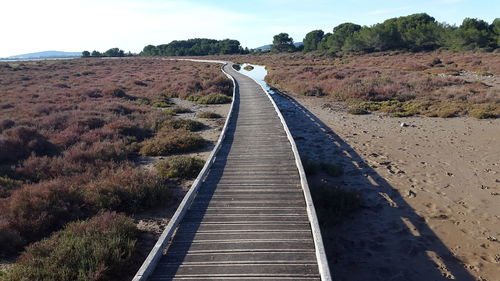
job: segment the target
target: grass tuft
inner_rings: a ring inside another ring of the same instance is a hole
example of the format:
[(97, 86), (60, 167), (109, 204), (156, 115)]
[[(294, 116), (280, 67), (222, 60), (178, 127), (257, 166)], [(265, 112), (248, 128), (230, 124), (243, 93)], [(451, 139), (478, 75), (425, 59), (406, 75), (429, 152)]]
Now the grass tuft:
[(199, 104), (221, 104), (230, 103), (232, 100), (232, 98), (224, 94), (211, 94), (209, 95), (200, 97), (195, 101)]
[(212, 112), (202, 112), (198, 114), (197, 113), (197, 117), (201, 118), (214, 119), (218, 118), (222, 118), (223, 117), (219, 114)]
[(202, 159), (185, 156), (171, 156), (161, 161), (155, 166), (160, 175), (168, 179), (174, 178), (187, 179), (191, 179), (196, 178), (206, 162)]

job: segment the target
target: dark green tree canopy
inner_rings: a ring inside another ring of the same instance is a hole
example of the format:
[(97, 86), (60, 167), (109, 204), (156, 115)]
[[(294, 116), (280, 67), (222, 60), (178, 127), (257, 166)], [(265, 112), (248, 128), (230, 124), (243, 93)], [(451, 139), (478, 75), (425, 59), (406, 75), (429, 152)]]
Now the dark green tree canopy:
[(282, 52), (291, 52), (295, 50), (295, 48), (293, 40), (287, 33), (281, 33), (279, 34), (274, 36), (273, 39), (273, 43), (271, 47), (272, 52), (273, 51)]
[(321, 30), (315, 30), (306, 34), (305, 38), (303, 40), (304, 47), (304, 51), (307, 52), (311, 51), (318, 50), (318, 46), (323, 38), (324, 34), (325, 33)]
[(234, 54), (240, 54), (248, 52), (242, 48), (239, 41), (230, 39), (219, 40), (209, 39), (204, 39), (196, 38), (198, 39), (180, 40), (176, 40), (169, 43), (156, 46), (150, 45), (145, 46), (141, 54), (143, 56), (190, 56), (211, 55)]
[(90, 55), (91, 55), (89, 51), (86, 50), (82, 52), (82, 57), (90, 57)]
[(112, 48), (108, 50), (103, 54), (103, 56), (108, 57), (124, 57), (125, 55), (124, 51), (118, 48)]
[(446, 48), (456, 50), (466, 50), (477, 49), (492, 50), (500, 47), (500, 19), (496, 19), (491, 25), (480, 19), (466, 18), (458, 28), (444, 23), (440, 23), (426, 13), (420, 13), (407, 16), (392, 18), (372, 26), (362, 26), (352, 23), (344, 23), (335, 27), (332, 33), (324, 34), (318, 43), (319, 34), (316, 30), (308, 33), (304, 39), (304, 51), (306, 52), (318, 50), (339, 53), (388, 51), (392, 50), (403, 50), (416, 52), (434, 50), (440, 48)]

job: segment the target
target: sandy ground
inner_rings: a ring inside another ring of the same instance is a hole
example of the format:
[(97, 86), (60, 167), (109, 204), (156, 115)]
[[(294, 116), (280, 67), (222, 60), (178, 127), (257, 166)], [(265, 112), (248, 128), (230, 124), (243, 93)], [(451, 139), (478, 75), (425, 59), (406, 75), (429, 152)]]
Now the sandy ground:
[[(377, 113), (360, 116), (347, 114), (345, 106), (338, 104), (326, 104), (324, 99), (300, 97), (295, 101), (281, 95), (274, 95), (290, 127), (302, 156), (343, 166), (344, 175), (338, 178), (330, 178), (320, 175), (310, 179), (313, 185), (317, 182), (326, 182), (343, 188), (359, 190), (363, 195), (363, 208), (339, 224), (323, 230), (329, 260), (334, 279), (338, 281), (347, 280), (468, 280), (496, 281), (500, 279), (500, 120), (480, 120), (469, 118), (453, 118), (449, 119), (420, 117), (394, 118)], [(401, 122), (409, 125), (401, 128)]]
[[(185, 180), (174, 183), (176, 184), (172, 189), (172, 200), (163, 206), (134, 216), (138, 229), (141, 231), (137, 247), (140, 251), (133, 259), (133, 264), (130, 268), (127, 280), (131, 280), (153, 247), (172, 217), (185, 194), (193, 182), (193, 180)], [(202, 105), (189, 101), (178, 99), (172, 99), (176, 106), (188, 108), (192, 111), (188, 113), (177, 114), (176, 118), (191, 119), (204, 123), (207, 127), (198, 132), (203, 138), (207, 140), (207, 145), (201, 150), (191, 153), (181, 154), (183, 155), (201, 158), (206, 160), (209, 156), (223, 128), (225, 120), (230, 108), (230, 104), (214, 105)], [(142, 157), (137, 161), (137, 165), (152, 169), (155, 163), (164, 157)], [(197, 114), (205, 111), (214, 112), (220, 114), (223, 118), (212, 119), (200, 118), (196, 117)]]

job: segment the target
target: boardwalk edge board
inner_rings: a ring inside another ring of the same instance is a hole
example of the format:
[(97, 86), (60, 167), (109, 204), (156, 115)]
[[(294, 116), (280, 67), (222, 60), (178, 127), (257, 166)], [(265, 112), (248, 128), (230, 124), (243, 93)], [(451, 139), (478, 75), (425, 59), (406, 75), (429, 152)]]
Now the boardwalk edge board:
[[(232, 101), (228, 115), (227, 115), (223, 129), (215, 146), (208, 158), (203, 168), (184, 197), (172, 218), (154, 246), (138, 271), (132, 280), (135, 281), (146, 281), (157, 265), (164, 251), (175, 231), (185, 215), (194, 199), (199, 188), (210, 169), (215, 159), (215, 156), (220, 149), (226, 133), (233, 111), (235, 101), (236, 83), (233, 77), (224, 71), (224, 66), (228, 64), (227, 62), (210, 60), (190, 60), (188, 61), (215, 63), (222, 63), (221, 70), (233, 83), (233, 92)], [(178, 60), (176, 59), (169, 59), (172, 60)], [(187, 60), (185, 59), (178, 59), (181, 60)]]
[(312, 231), (315, 247), (319, 270), (320, 276), (322, 281), (331, 281), (332, 279), (324, 246), (320, 228), (310, 190), (304, 168), (303, 167), (298, 149), (292, 135), (280, 110), (269, 92), (265, 89), (263, 85), (254, 78), (243, 73), (242, 74), (250, 78), (260, 86), (270, 100), (278, 115), (292, 147), (293, 153), (295, 157), (295, 161), (298, 169), (301, 183), (306, 203), (307, 212)]

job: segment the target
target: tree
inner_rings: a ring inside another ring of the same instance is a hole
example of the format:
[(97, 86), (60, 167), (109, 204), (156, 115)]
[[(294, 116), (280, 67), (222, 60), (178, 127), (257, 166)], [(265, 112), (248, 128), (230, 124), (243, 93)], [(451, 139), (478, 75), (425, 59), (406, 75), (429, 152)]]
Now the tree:
[(482, 20), (471, 18), (465, 18), (460, 26), (457, 31), (458, 43), (460, 49), (468, 49), (483, 48), (492, 45), (493, 34), (490, 31), (488, 23)]
[(500, 18), (496, 18), (491, 25), (490, 28), (492, 30), (493, 34), (493, 38), (497, 48), (500, 47)]
[(344, 44), (347, 39), (347, 38), (351, 37), (354, 33), (359, 31), (361, 28), (361, 26), (356, 24), (350, 23), (344, 23), (335, 27), (333, 30), (332, 36), (330, 36), (327, 42), (327, 46), (328, 45), (330, 50), (336, 52), (341, 51)]
[(103, 55), (101, 53), (95, 50), (93, 52), (92, 50), (91, 56), (94, 57), (100, 57)]
[(103, 54), (103, 55), (107, 57), (124, 57), (125, 55), (124, 51), (119, 49), (120, 48), (112, 48), (108, 50)]
[(239, 41), (230, 39), (220, 40), (198, 38), (193, 39), (183, 40), (175, 40), (169, 43), (156, 46), (151, 45), (147, 45), (139, 55), (146, 56), (180, 56), (191, 55), (195, 56), (206, 55), (233, 54), (238, 54), (246, 52), (241, 46)]
[(85, 51), (82, 52), (82, 57), (90, 57), (91, 53), (90, 55), (90, 52), (85, 50)]
[(303, 40), (304, 52), (307, 52), (314, 51), (318, 50), (319, 45), (323, 38), (324, 34), (325, 33), (321, 30), (314, 30), (306, 34), (305, 38)]
[(271, 47), (272, 52), (273, 51), (282, 52), (292, 52), (296, 49), (293, 43), (293, 38), (292, 38), (286, 33), (281, 33), (279, 34), (274, 36), (273, 39), (273, 43)]

